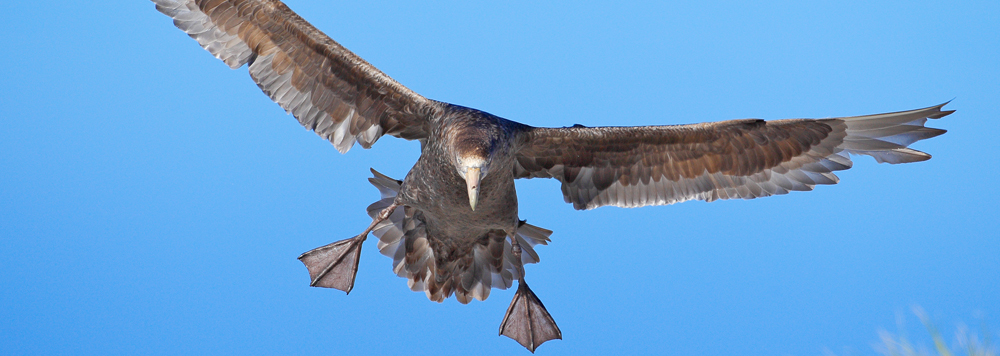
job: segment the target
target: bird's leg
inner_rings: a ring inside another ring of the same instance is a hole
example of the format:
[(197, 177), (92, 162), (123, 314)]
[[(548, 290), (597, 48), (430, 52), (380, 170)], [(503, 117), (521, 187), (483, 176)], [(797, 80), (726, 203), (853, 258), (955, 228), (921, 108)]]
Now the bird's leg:
[(353, 287), (359, 262), (361, 248), (369, 233), (380, 223), (388, 218), (399, 204), (394, 203), (379, 212), (368, 228), (358, 235), (354, 237), (332, 243), (328, 245), (316, 248), (302, 254), (298, 258), (308, 269), (311, 279), (310, 286), (332, 288), (338, 289), (349, 293)]
[(519, 273), (518, 288), (502, 322), (499, 330), (500, 334), (512, 338), (533, 353), (538, 346), (546, 341), (554, 339), (561, 339), (561, 332), (551, 316), (542, 303), (525, 282), (523, 263), (521, 259), (521, 250), (515, 234), (509, 234), (512, 244), (512, 251)]

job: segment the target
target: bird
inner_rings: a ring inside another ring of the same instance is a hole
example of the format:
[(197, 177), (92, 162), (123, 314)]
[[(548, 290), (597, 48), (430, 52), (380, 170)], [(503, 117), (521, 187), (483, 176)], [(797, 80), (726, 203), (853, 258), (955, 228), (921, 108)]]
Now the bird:
[(908, 147), (913, 143), (943, 134), (946, 130), (924, 126), (928, 119), (938, 119), (954, 112), (941, 109), (949, 102), (920, 109), (854, 117), (773, 120), (748, 119), (681, 125), (626, 127), (534, 127), (471, 108), (426, 98), (403, 86), (311, 25), (279, 0), (153, 0), (157, 10), (173, 19), (173, 24), (234, 70), (246, 65), (252, 79), (263, 92), (306, 127), (328, 141), (343, 154), (357, 144), (367, 149), (385, 135), (420, 141), (420, 158), (401, 181), (372, 170), (370, 181), (380, 192), (381, 198), (366, 209), (373, 221), (360, 234), (303, 253), (299, 258), (308, 270), (311, 286), (338, 289), (348, 293), (353, 289), (362, 246), (370, 233), (377, 237), (379, 252), (393, 259), (393, 272), (406, 279), (410, 289), (424, 292), (430, 300), (440, 302), (454, 295), (462, 304), (486, 299), (493, 288), (506, 289), (519, 284), (498, 331), (533, 352), (545, 341), (562, 338), (562, 333), (543, 304), (526, 283), (524, 265), (540, 261), (534, 246), (547, 244), (551, 231), (520, 220), (514, 181), (523, 178), (550, 178), (560, 181), (564, 200), (580, 211), (609, 205), (628, 208), (671, 204), (691, 200), (750, 199), (813, 189), (840, 181), (834, 172), (851, 168), (850, 154), (871, 156), (879, 163), (899, 164), (929, 160), (931, 155)]

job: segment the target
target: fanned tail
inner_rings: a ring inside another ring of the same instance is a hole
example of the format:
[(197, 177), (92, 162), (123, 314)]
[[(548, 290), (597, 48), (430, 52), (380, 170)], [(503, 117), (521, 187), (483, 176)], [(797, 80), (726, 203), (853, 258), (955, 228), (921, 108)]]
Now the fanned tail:
[[(473, 244), (469, 255), (445, 266), (438, 266), (437, 260), (429, 242), (422, 218), (422, 211), (404, 205), (403, 209), (396, 209), (390, 217), (376, 226), (372, 233), (379, 238), (378, 247), (382, 254), (393, 259), (393, 271), (399, 276), (407, 279), (410, 289), (414, 291), (424, 291), (430, 300), (441, 302), (454, 293), (458, 302), (467, 303), (474, 299), (482, 301), (488, 297), (492, 288), (505, 289), (510, 288), (514, 281), (522, 277), (517, 266), (510, 242), (501, 231), (490, 234)], [(533, 246), (547, 244), (552, 231), (521, 221), (515, 235), (522, 249), (521, 259), (523, 264), (538, 263), (540, 259)], [(367, 207), (368, 215), (373, 216), (392, 203), (400, 189), (402, 181), (390, 178), (372, 169), (373, 177), (368, 180), (380, 191), (381, 199)]]

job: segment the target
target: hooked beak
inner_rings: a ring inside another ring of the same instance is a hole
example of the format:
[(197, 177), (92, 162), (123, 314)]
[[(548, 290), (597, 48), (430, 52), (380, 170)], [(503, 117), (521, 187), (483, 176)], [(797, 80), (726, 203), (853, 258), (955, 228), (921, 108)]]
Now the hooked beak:
[(474, 211), (476, 207), (478, 199), (480, 178), (480, 168), (468, 168), (466, 172), (466, 176), (465, 178), (467, 182), (468, 192), (469, 199), (471, 208)]

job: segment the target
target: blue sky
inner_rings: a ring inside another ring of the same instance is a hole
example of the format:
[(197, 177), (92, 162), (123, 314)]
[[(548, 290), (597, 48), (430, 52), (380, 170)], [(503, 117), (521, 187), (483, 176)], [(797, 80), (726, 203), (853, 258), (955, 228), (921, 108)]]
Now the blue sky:
[[(773, 198), (626, 209), (608, 207), (579, 213), (563, 202), (556, 181), (518, 181), (521, 218), (554, 231), (551, 244), (538, 249), (543, 262), (527, 267), (528, 281), (561, 327), (565, 340), (543, 344), (538, 355), (622, 352), (719, 355), (871, 354), (879, 327), (895, 331), (897, 316), (920, 304), (949, 336), (958, 323), (1000, 325), (1000, 232), (996, 124), (1000, 115), (1000, 4), (994, 1), (940, 2), (704, 2), (685, 4), (557, 1), (490, 4), (444, 1), (416, 3), (288, 0), (291, 9), (400, 82), (427, 97), (477, 108), (534, 126), (678, 124), (752, 117), (770, 119), (859, 115), (924, 107), (950, 100), (957, 113), (931, 124), (950, 132), (914, 146), (935, 155), (931, 161), (900, 166), (880, 165), (862, 156), (837, 185)], [(363, 252), (356, 288), (351, 294), (309, 287), (306, 269), (295, 259), (303, 251), (360, 233), (369, 223), (364, 208), (379, 197), (367, 180), (369, 166), (400, 179), (417, 158), (418, 144), (387, 137), (370, 150), (355, 149), (344, 155), (297, 123), (257, 90), (244, 69), (230, 70), (175, 28), (146, 1), (87, 1), (7, 2), (0, 13), (0, 29), (6, 35), (0, 101), (0, 327), (0, 354), (459, 354), (526, 354), (515, 342), (495, 335), (513, 291), (495, 291), (487, 301), (462, 305), (451, 299), (439, 305), (408, 289), (369, 240)], [(920, 329), (912, 317), (905, 328), (918, 337)]]

